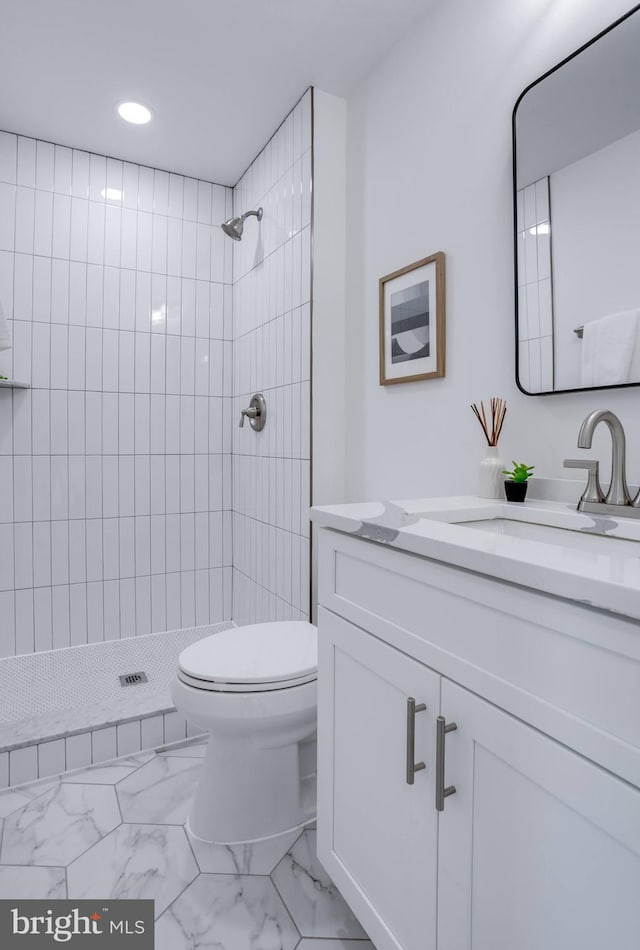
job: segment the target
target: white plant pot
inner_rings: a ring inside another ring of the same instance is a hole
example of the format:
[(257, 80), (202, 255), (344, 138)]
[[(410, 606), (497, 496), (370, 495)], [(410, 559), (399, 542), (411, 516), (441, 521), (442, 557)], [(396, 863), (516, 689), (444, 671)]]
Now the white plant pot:
[(504, 489), (503, 485), (504, 477), (503, 473), (504, 467), (504, 461), (498, 456), (498, 446), (488, 446), (486, 456), (481, 462), (479, 468), (478, 494), (480, 498), (495, 499), (500, 499), (504, 498)]

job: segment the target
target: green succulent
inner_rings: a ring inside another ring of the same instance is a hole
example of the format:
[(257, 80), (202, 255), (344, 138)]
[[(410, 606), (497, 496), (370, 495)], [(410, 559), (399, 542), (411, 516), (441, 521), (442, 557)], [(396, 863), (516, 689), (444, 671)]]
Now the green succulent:
[(503, 474), (509, 477), (512, 482), (519, 483), (524, 483), (531, 475), (535, 467), (536, 466), (528, 466), (523, 463), (516, 463), (514, 460), (512, 463), (514, 467), (511, 471), (507, 470), (503, 470)]

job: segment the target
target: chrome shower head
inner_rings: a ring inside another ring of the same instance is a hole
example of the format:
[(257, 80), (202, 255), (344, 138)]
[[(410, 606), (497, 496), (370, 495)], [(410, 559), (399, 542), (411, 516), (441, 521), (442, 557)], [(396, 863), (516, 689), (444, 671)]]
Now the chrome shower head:
[(225, 234), (236, 241), (240, 241), (242, 236), (244, 220), (242, 217), (235, 217), (229, 219), (220, 225)]
[(220, 225), (225, 234), (236, 241), (240, 241), (242, 237), (244, 222), (247, 217), (252, 216), (256, 216), (260, 222), (263, 215), (263, 210), (261, 206), (257, 211), (249, 211), (238, 217), (231, 218)]

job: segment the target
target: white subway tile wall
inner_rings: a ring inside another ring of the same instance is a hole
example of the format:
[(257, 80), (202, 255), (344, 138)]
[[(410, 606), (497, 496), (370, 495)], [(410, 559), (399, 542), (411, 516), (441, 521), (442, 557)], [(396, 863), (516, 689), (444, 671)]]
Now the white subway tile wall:
[(0, 789), (17, 785), (98, 763), (109, 761), (117, 757), (163, 746), (202, 734), (200, 730), (193, 728), (175, 711), (98, 729), (79, 733), (50, 741), (32, 744), (0, 753)]
[[(232, 247), (217, 225), (232, 213), (232, 189), (7, 133), (0, 133), (0, 299), (10, 319), (14, 348), (0, 354), (0, 374), (32, 384), (31, 390), (3, 390), (0, 400), (0, 657), (225, 620), (231, 617), (231, 493)], [(132, 728), (103, 740), (105, 757), (135, 745)], [(28, 777), (35, 767), (26, 753), (11, 767)], [(46, 762), (58, 763), (58, 746), (41, 750)]]
[(518, 318), (519, 382), (527, 392), (536, 393), (552, 391), (554, 387), (554, 368), (550, 210), (548, 177), (544, 177), (517, 192), (518, 288)]
[[(233, 618), (238, 624), (309, 617), (310, 553), (309, 509), (310, 499), (310, 388), (312, 113), (312, 92), (307, 92), (234, 188), (234, 214), (263, 207), (264, 215), (260, 225), (254, 217), (246, 220), (242, 241), (234, 244), (233, 327)], [(238, 425), (240, 413), (255, 392), (263, 392), (267, 405), (267, 424), (260, 433)]]

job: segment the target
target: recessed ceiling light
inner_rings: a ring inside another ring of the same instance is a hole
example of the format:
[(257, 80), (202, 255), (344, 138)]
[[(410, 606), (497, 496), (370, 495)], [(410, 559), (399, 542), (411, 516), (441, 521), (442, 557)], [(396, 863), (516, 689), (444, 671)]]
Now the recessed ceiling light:
[(117, 201), (121, 201), (123, 198), (123, 192), (119, 189), (111, 187), (108, 187), (101, 190), (101, 196), (107, 200)]
[(141, 103), (133, 102), (123, 102), (118, 105), (117, 110), (120, 116), (126, 121), (135, 124), (146, 124), (151, 120), (152, 116), (150, 109)]

